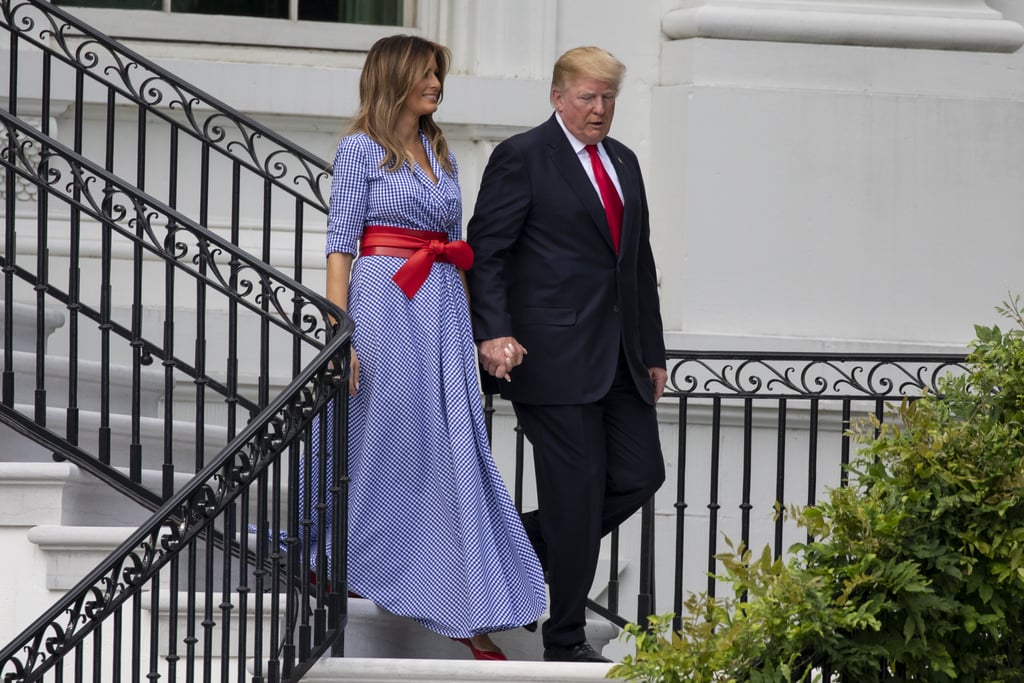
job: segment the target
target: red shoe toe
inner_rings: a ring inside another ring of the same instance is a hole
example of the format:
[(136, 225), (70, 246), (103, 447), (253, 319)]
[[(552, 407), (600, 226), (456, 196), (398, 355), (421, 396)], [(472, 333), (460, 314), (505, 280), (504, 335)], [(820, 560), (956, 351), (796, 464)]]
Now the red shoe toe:
[(484, 661), (507, 661), (507, 657), (499, 650), (493, 651), (477, 649), (468, 638), (452, 638), (452, 640), (462, 643), (470, 649), (474, 659)]

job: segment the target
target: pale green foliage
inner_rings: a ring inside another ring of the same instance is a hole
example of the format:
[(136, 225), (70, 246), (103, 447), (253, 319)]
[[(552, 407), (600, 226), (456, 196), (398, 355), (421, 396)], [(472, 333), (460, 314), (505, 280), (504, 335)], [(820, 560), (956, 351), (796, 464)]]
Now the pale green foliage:
[(826, 500), (813, 507), (785, 511), (816, 540), (791, 547), (787, 562), (741, 548), (719, 557), (735, 597), (730, 601), (691, 596), (679, 633), (671, 633), (672, 614), (653, 618), (647, 630), (633, 624), (626, 630), (637, 643), (637, 653), (611, 669), (608, 676), (651, 683), (812, 682), (822, 669), (833, 672), (831, 681), (866, 683), (885, 680), (936, 683), (1007, 683), (1024, 681), (1024, 321), (1018, 296), (996, 309), (1017, 326), (1011, 332), (978, 326), (965, 376), (943, 380), (940, 394), (902, 403), (884, 425), (868, 418), (853, 432), (864, 446), (850, 467), (853, 486), (831, 490)]

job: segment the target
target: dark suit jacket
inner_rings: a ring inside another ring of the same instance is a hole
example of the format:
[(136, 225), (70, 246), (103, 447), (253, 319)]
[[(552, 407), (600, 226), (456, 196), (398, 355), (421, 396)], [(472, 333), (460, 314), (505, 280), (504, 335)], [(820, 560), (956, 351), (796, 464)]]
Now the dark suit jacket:
[(505, 140), (495, 148), (484, 172), (474, 214), (467, 228), (468, 240), (475, 253), (474, 267), (467, 272), (475, 337), (478, 341), (512, 335), (529, 350), (522, 364), (511, 371), (512, 382), (500, 382), (502, 397), (527, 404), (577, 404), (594, 402), (608, 393), (622, 349), (638, 391), (645, 402), (653, 403), (653, 391), (647, 367), (665, 367), (665, 351), (654, 260), (649, 239), (649, 215), (642, 175), (634, 152), (609, 137), (602, 141), (613, 163), (623, 192), (624, 214), (619, 255), (614, 252), (602, 202), (554, 116), (534, 129)]

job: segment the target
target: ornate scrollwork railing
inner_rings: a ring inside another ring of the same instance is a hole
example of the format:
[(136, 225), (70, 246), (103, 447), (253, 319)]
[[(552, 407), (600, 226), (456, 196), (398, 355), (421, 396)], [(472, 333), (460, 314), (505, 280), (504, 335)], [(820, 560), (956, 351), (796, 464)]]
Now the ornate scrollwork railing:
[[(270, 322), (303, 339), (314, 348), (321, 348), (327, 336), (327, 320), (340, 312), (324, 299), (232, 243), (205, 229), (161, 202), (143, 193), (0, 109), (0, 122), (7, 132), (0, 144), (0, 164), (20, 177), (82, 211), (128, 240), (261, 316), (268, 310), (274, 314), (266, 317)], [(156, 344), (148, 344), (147, 350), (158, 353)]]
[(156, 64), (95, 30), (61, 9), (40, 0), (0, 0), (0, 26), (118, 92), (123, 96), (212, 147), (235, 159), (254, 172), (326, 213), (327, 202), (325, 189), (330, 184), (326, 161), (269, 130), (245, 115), (197, 88), (184, 82)]
[[(344, 614), (346, 472), (298, 466), (329, 451), (330, 462), (346, 463), (346, 440), (312, 444), (313, 421), (343, 434), (347, 417), (343, 388), (352, 324), (343, 311), (301, 284), (303, 216), (326, 212), (327, 163), (42, 0), (0, 0), (0, 25), (9, 35), (10, 102), (0, 112), (0, 176), (8, 209), (0, 258), (7, 321), (15, 301), (42, 320), (55, 304), (68, 316), (58, 346), (68, 357), (48, 354), (45, 334), (37, 334), (31, 354), (16, 350), (5, 329), (1, 422), (95, 475), (156, 512), (107, 559), (0, 653), (0, 679), (11, 683), (72, 675), (72, 667), (88, 668), (90, 679), (175, 678), (176, 666), (196, 680), (232, 680), (249, 666), (261, 680), (295, 680), (328, 649), (339, 649)], [(218, 197), (239, 203), (255, 186), (263, 195), (262, 218), (235, 211), (221, 235), (208, 227), (232, 212), (209, 201), (210, 190), (228, 168), (232, 188)], [(270, 246), (278, 226), (281, 189), (296, 215), (292, 250)], [(82, 123), (94, 103), (105, 115), (106, 131), (98, 135)], [(138, 186), (119, 177), (116, 158), (134, 156)], [(301, 491), (331, 491), (313, 512), (304, 512)], [(166, 172), (147, 150), (167, 132)], [(262, 228), (260, 257), (241, 247), (256, 226)], [(145, 184), (146, 173), (168, 178), (166, 195), (154, 196), (158, 183)], [(308, 581), (315, 566), (341, 568), (318, 583)], [(104, 144), (105, 164), (72, 150), (91, 149)], [(12, 360), (29, 356), (34, 373), (21, 372)], [(179, 638), (176, 623), (203, 616)], [(268, 264), (295, 263), (292, 278)], [(56, 123), (71, 119), (59, 141)], [(66, 391), (49, 377), (62, 373)], [(156, 357), (162, 366), (142, 371)], [(37, 116), (38, 127), (18, 116)]]
[[(169, 496), (166, 503), (99, 567), (0, 653), (0, 681), (35, 680), (77, 647), (126, 601), (159, 584), (162, 569), (202, 537), (228, 555), (249, 558), (251, 543), (261, 547), (252, 563), (256, 596), (269, 586), (295, 585), (310, 565), (309, 537), (302, 544), (298, 518), (289, 518), (286, 536), (293, 542), (292, 562), (284, 569), (279, 552), (235, 527), (236, 501), (242, 496), (267, 495), (265, 483), (253, 494), (252, 483), (273, 465), (279, 468), (280, 455), (287, 450), (293, 458), (313, 448), (307, 439), (313, 419), (343, 421), (345, 412), (331, 407), (347, 370), (347, 345), (353, 325), (341, 309), (241, 249), (102, 169), (8, 113), (0, 109), (0, 168), (37, 188), (40, 195), (55, 198), (96, 221), (103, 230), (197, 282), (205, 290), (218, 293), (262, 322), (282, 329), (294, 347), (302, 345), (317, 356), (296, 373), (295, 379), (275, 400), (250, 400), (239, 396), (154, 341), (141, 338), (102, 312), (48, 285), (45, 278), (3, 258), (3, 268), (141, 347), (143, 354), (155, 356), (191, 375), (194, 381), (221, 391), (250, 411), (251, 420), (180, 492)], [(292, 591), (286, 592), (287, 634), (273, 643), (269, 659), (284, 675), (310, 665), (332, 645), (340, 627), (342, 603), (326, 591), (320, 586), (319, 625), (312, 650), (308, 610), (298, 605)], [(260, 502), (259, 530), (274, 530), (275, 539), (286, 530), (273, 521), (273, 508), (298, 509), (298, 486), (282, 491), (278, 482), (273, 501)], [(317, 486), (339, 492), (327, 505), (344, 504), (343, 471), (335, 481)], [(241, 576), (238, 600), (244, 601), (250, 590)], [(344, 463), (344, 440), (335, 440), (342, 452), (334, 454), (335, 461)], [(331, 557), (333, 567), (344, 567), (344, 557)], [(310, 585), (299, 590), (308, 605)], [(234, 607), (225, 598), (220, 607), (230, 612)], [(325, 508), (317, 514), (344, 515)], [(207, 618), (203, 628), (214, 629), (215, 623)], [(295, 628), (303, 628), (308, 634), (296, 637)], [(293, 645), (300, 640), (307, 645), (297, 651)], [(131, 647), (141, 647), (141, 641), (132, 638)], [(344, 553), (343, 542), (331, 552)], [(187, 593), (196, 593), (191, 578)]]
[[(346, 373), (347, 354), (340, 353), (351, 332), (351, 324), (338, 328), (338, 334), (318, 358), (273, 402), (242, 431), (203, 472), (196, 476), (83, 580), (19, 636), (0, 651), (0, 681), (35, 680), (75, 648), (126, 601), (140, 593), (182, 549), (213, 530), (227, 510), (280, 455), (305, 433), (314, 419), (324, 419), (344, 384), (338, 380)], [(293, 564), (285, 570), (276, 562), (269, 573), (269, 585), (294, 585)], [(339, 613), (326, 614), (327, 622), (337, 628), (340, 623)], [(326, 485), (334, 487), (345, 485), (339, 471), (337, 480)], [(286, 601), (298, 600), (302, 597), (288, 591)], [(290, 614), (298, 614), (298, 604), (286, 606)], [(333, 566), (345, 566), (342, 557), (334, 557)], [(295, 642), (294, 633), (287, 633), (282, 642)], [(291, 527), (288, 534), (297, 539), (300, 530)], [(292, 620), (284, 627), (293, 631), (298, 625)], [(331, 609), (339, 609), (338, 601), (327, 601)], [(326, 648), (332, 639), (325, 637), (321, 645)], [(335, 547), (334, 552), (343, 552), (343, 548)]]
[(924, 392), (939, 393), (941, 378), (951, 374), (964, 374), (966, 369), (963, 355), (942, 354), (920, 355), (753, 353), (748, 354), (725, 352), (671, 352), (669, 356), (669, 382), (666, 391), (669, 395), (700, 397), (770, 398), (893, 399)]

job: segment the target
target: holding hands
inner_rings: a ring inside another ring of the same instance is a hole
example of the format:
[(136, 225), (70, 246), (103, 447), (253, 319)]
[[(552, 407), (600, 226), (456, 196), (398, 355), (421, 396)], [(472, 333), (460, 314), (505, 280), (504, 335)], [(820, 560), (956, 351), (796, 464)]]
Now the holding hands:
[(510, 336), (482, 341), (478, 343), (478, 354), (481, 365), (487, 373), (499, 379), (511, 381), (510, 370), (522, 363), (524, 356), (529, 352), (515, 338)]

